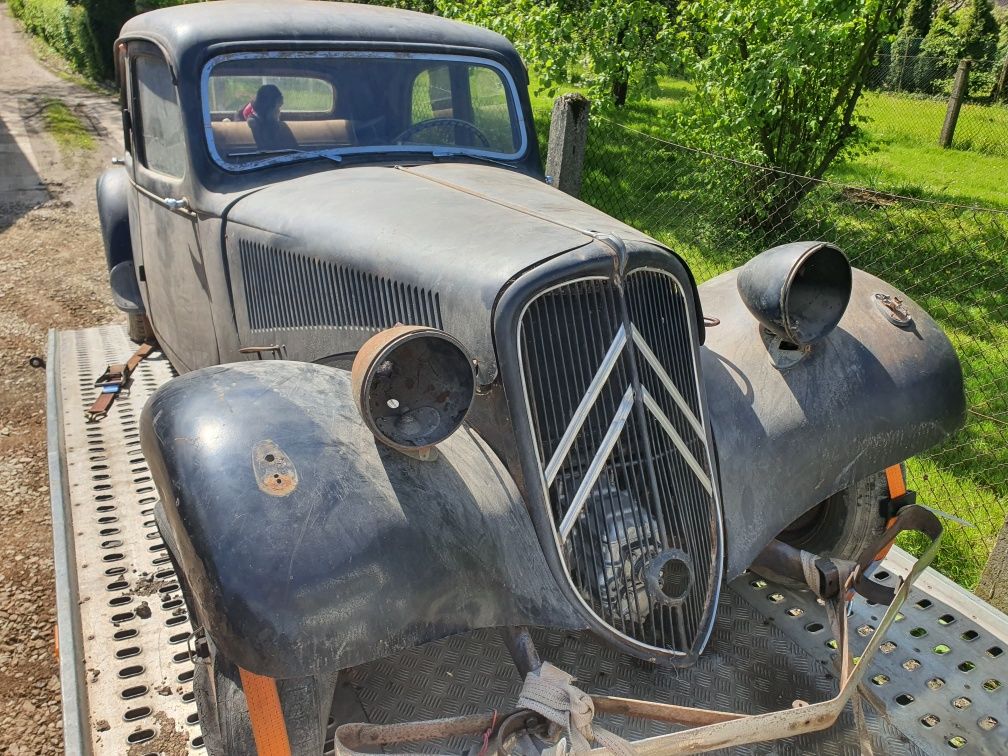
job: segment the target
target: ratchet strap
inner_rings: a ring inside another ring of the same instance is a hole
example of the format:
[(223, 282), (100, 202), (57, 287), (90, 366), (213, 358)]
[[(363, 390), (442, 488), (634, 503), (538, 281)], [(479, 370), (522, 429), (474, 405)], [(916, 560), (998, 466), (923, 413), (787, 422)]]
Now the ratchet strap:
[(125, 363), (117, 363), (109, 364), (103, 373), (95, 382), (95, 386), (101, 389), (100, 393), (86, 413), (88, 422), (93, 422), (106, 416), (114, 401), (128, 383), (132, 374), (142, 360), (146, 358), (154, 349), (154, 345), (150, 343), (143, 343)]
[(257, 756), (291, 756), (291, 750), (275, 679), (265, 676), (257, 675), (239, 667), (240, 678), (247, 703)]
[[(901, 464), (897, 463), (885, 469), (889, 497), (880, 502), (879, 512), (886, 524), (886, 528), (890, 528), (895, 523), (897, 514), (905, 507), (916, 503), (916, 492), (907, 490)], [(876, 556), (877, 561), (884, 559), (892, 545), (891, 541), (883, 546)]]

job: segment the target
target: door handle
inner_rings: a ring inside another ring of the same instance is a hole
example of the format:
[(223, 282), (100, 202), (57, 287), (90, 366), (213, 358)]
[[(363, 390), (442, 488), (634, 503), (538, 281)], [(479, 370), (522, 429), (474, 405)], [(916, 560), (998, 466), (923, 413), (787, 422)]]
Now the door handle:
[(176, 211), (189, 211), (190, 207), (187, 198), (173, 198), (167, 197), (162, 199), (162, 202), (168, 209)]

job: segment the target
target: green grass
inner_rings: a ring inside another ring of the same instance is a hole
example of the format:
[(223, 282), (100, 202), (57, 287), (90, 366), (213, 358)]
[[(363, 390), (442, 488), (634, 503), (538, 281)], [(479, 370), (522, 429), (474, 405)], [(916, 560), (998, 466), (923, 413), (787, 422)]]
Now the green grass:
[[(865, 101), (872, 150), (829, 174), (835, 182), (813, 188), (793, 214), (764, 223), (747, 223), (767, 174), (663, 144), (602, 119), (594, 120), (589, 134), (582, 197), (612, 215), (651, 234), (684, 256), (700, 282), (739, 264), (772, 245), (797, 239), (821, 238), (839, 243), (857, 265), (898, 287), (919, 302), (944, 328), (962, 360), (968, 400), (972, 410), (965, 428), (954, 438), (908, 463), (908, 480), (922, 502), (976, 524), (975, 528), (948, 523), (937, 567), (970, 589), (975, 585), (1008, 509), (1008, 213), (959, 207), (975, 203), (1008, 208), (1002, 186), (1008, 176), (1008, 158), (994, 154), (937, 148), (928, 121), (935, 103), (871, 94)], [(670, 116), (690, 90), (684, 83), (662, 82), (663, 97), (633, 104), (609, 118), (634, 130), (671, 138)], [(551, 97), (534, 97), (539, 133), (547, 131)], [(916, 551), (921, 544), (906, 538), (903, 545)], [(909, 197), (879, 195), (882, 189)], [(940, 104), (939, 130), (945, 106)]]
[(62, 102), (58, 100), (48, 100), (43, 108), (42, 113), (47, 129), (61, 148), (69, 152), (78, 151), (87, 151), (95, 148), (95, 141), (93, 136), (78, 117)]
[(978, 204), (1008, 208), (1005, 178), (1008, 174), (1008, 107), (989, 107), (967, 103), (961, 111), (952, 150), (938, 147), (938, 140), (946, 109), (945, 101), (912, 98), (868, 92), (862, 99), (859, 112), (870, 119), (863, 125), (869, 136), (869, 152), (833, 169), (830, 176), (844, 182), (868, 186), (885, 187), (896, 192), (967, 204)]

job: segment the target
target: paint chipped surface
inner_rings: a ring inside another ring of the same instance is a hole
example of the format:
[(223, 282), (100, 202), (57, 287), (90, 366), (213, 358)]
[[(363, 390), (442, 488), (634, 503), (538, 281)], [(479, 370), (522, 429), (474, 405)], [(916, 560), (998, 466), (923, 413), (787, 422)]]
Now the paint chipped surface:
[(266, 439), (256, 444), (252, 451), (252, 466), (258, 486), (263, 492), (276, 497), (286, 497), (298, 487), (298, 477), (297, 472), (291, 460), (274, 441)]

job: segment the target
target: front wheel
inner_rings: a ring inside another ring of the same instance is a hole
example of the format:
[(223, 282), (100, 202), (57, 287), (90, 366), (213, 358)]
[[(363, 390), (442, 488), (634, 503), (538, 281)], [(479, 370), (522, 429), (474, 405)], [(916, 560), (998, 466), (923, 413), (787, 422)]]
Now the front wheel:
[(790, 524), (778, 537), (784, 543), (815, 554), (849, 560), (856, 560), (866, 546), (884, 531), (886, 523), (879, 510), (879, 503), (889, 496), (887, 479), (884, 471), (869, 476), (840, 491), (814, 507)]
[[(195, 661), (194, 694), (206, 751), (211, 756), (232, 756), (236, 754), (257, 754), (257, 749), (242, 674), (237, 667), (209, 642), (209, 658)], [(333, 697), (335, 677), (331, 680), (315, 677), (275, 680), (290, 753), (295, 756), (321, 756), (326, 735), (327, 720)]]

